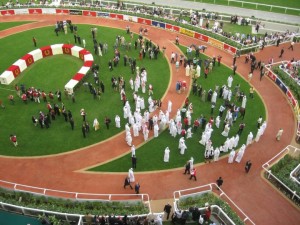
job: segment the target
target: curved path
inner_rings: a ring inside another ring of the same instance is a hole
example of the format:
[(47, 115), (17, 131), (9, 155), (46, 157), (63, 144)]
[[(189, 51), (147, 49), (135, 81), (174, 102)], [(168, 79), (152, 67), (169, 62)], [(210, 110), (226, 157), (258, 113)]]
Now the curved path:
[[(191, 181), (182, 175), (182, 169), (176, 169), (167, 171), (155, 172), (135, 173), (136, 178), (141, 184), (141, 193), (149, 193), (151, 200), (172, 198), (173, 191), (202, 185), (214, 182), (221, 175), (224, 180), (223, 189), (250, 218), (257, 224), (300, 224), (300, 211), (295, 207), (261, 178), (261, 165), (293, 141), (296, 122), (291, 107), (282, 93), (267, 77), (259, 82), (259, 75), (255, 73), (251, 82), (262, 97), (267, 108), (268, 125), (264, 135), (259, 142), (248, 147), (241, 164), (228, 164), (225, 157), (217, 163), (205, 165), (197, 163), (198, 176), (198, 182)], [(104, 173), (84, 172), (83, 170), (96, 164), (104, 163), (130, 151), (124, 140), (124, 134), (119, 134), (113, 138), (86, 148), (63, 154), (46, 157), (30, 157), (26, 158), (0, 157), (0, 179), (28, 185), (59, 190), (93, 193), (115, 193), (124, 194), (133, 193), (123, 189), (124, 173)], [(11, 21), (28, 20), (37, 22), (16, 27), (0, 32), (0, 38), (22, 30), (32, 29), (47, 25), (53, 25), (57, 20), (72, 19), (72, 23), (93, 24), (125, 29), (128, 22), (99, 18), (82, 17), (76, 16), (46, 15), (35, 16), (24, 15), (9, 17), (1, 17), (0, 21)], [(171, 68), (172, 78), (164, 97), (165, 101), (170, 99), (173, 103), (173, 113), (169, 116), (174, 116), (175, 109), (181, 106), (187, 94), (178, 95), (174, 89), (177, 79), (186, 79), (184, 69), (180, 67), (180, 72), (176, 73), (172, 64)], [(167, 47), (166, 56), (170, 56), (172, 51), (179, 51), (173, 42), (177, 34), (151, 27), (149, 37), (154, 42)], [(271, 47), (257, 54), (257, 58), (266, 62), (271, 55), (277, 62), (280, 48)], [(232, 56), (213, 47), (209, 47), (205, 53), (210, 56), (219, 54), (223, 56), (222, 62), (228, 66), (232, 65)], [(249, 71), (249, 65), (245, 65), (243, 57), (237, 60), (239, 73), (246, 77)], [(181, 43), (185, 45), (194, 44), (205, 44), (185, 36), (180, 36)], [(300, 58), (300, 51), (286, 51), (283, 59)], [(244, 174), (244, 164), (247, 159), (251, 159), (254, 164), (249, 174)], [(275, 135), (281, 126), (284, 130), (284, 134), (280, 142), (275, 141)], [(130, 23), (131, 29), (136, 33), (141, 24)], [(136, 147), (143, 142), (142, 138), (133, 140)], [(300, 48), (297, 44), (296, 49)]]

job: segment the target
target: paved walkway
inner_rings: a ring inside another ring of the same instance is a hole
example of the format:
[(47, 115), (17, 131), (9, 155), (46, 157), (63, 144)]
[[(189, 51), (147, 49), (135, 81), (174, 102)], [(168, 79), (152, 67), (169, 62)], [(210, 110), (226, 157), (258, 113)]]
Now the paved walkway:
[[(300, 224), (300, 211), (269, 185), (265, 180), (261, 178), (262, 164), (268, 160), (292, 141), (295, 133), (295, 120), (292, 110), (283, 94), (269, 79), (265, 78), (260, 82), (257, 74), (255, 72), (252, 84), (262, 97), (267, 108), (268, 118), (268, 125), (264, 135), (259, 143), (255, 143), (248, 147), (241, 164), (227, 164), (227, 157), (222, 159), (217, 163), (207, 164), (197, 164), (198, 176), (198, 182), (188, 180), (186, 176), (182, 175), (182, 168), (171, 170), (139, 173), (135, 174), (136, 178), (141, 184), (141, 193), (149, 193), (151, 200), (166, 199), (172, 198), (172, 193), (176, 190), (194, 187), (214, 182), (221, 175), (224, 180), (223, 189), (250, 218), (257, 224)], [(0, 179), (28, 185), (60, 190), (90, 193), (115, 193), (124, 194), (133, 193), (129, 190), (124, 190), (122, 186), (125, 173), (104, 173), (84, 172), (84, 169), (100, 163), (104, 163), (130, 151), (124, 140), (124, 132), (114, 137), (101, 143), (68, 153), (46, 157), (28, 157), (24, 158), (10, 157), (0, 157)], [(26, 20), (39, 22), (24, 25), (0, 32), (0, 38), (14, 33), (47, 25), (52, 26), (57, 20), (70, 19), (75, 23), (93, 24), (124, 29), (129, 22), (97, 18), (74, 16), (46, 15), (35, 16), (23, 15), (18, 15), (10, 17), (1, 17), (0, 21), (15, 21)], [(167, 47), (166, 56), (170, 56), (171, 52), (180, 50), (173, 44), (176, 34), (164, 30), (154, 31), (158, 28), (151, 27), (149, 36), (153, 42)], [(186, 95), (178, 95), (174, 89), (178, 77), (185, 77), (183, 67), (177, 74), (173, 65), (171, 65), (171, 80), (163, 101), (172, 100), (174, 109), (181, 107)], [(221, 54), (223, 63), (230, 67), (232, 63), (232, 55), (210, 46), (205, 53), (210, 56)], [(257, 58), (266, 61), (273, 55), (276, 62), (278, 58), (279, 48), (271, 47), (257, 54)], [(237, 60), (239, 73), (246, 78), (249, 71), (249, 65), (244, 65), (242, 57)], [(283, 59), (300, 58), (299, 44), (297, 44), (294, 51), (286, 51)], [(201, 42), (179, 34), (181, 42), (186, 45), (193, 43), (202, 44)], [(249, 174), (244, 174), (244, 164), (247, 159), (251, 159), (254, 163)], [(275, 142), (275, 135), (280, 126), (285, 130), (281, 142)], [(132, 31), (137, 32), (140, 24), (130, 23)], [(143, 142), (142, 137), (133, 140), (136, 147)], [(174, 110), (170, 117), (174, 116)]]
[(225, 14), (245, 16), (249, 17), (253, 16), (260, 19), (265, 20), (281, 22), (297, 24), (300, 24), (300, 16), (296, 16), (269, 12), (242, 8), (232, 7), (228, 6), (218, 5), (203, 3), (190, 1), (176, 0), (130, 0), (130, 2), (134, 2), (144, 4), (150, 4), (155, 3), (155, 5), (159, 5), (173, 7), (178, 7), (188, 9), (199, 10), (206, 9), (206, 11), (222, 13)]

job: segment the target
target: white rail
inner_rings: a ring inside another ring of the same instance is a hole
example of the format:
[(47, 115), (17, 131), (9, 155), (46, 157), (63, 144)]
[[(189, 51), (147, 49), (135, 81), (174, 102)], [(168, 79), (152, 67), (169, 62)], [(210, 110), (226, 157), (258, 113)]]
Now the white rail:
[[(211, 192), (215, 189), (216, 191), (218, 188), (218, 187), (215, 183), (212, 183), (205, 185), (187, 189), (179, 190), (173, 192), (174, 204), (174, 209), (178, 209), (177, 204), (178, 206), (178, 201), (179, 201), (181, 197), (187, 197), (193, 195), (207, 192)], [(228, 201), (238, 210), (239, 214), (243, 215), (243, 221), (245, 222), (247, 221), (254, 225), (255, 223), (244, 213), (242, 209), (238, 207), (232, 199), (220, 188), (219, 187), (219, 191), (221, 192), (219, 195), (220, 197), (225, 196)], [(231, 221), (230, 217), (229, 220)]]
[(268, 175), (267, 174), (267, 178), (270, 179), (271, 176), (273, 178), (287, 189), (292, 194), (292, 198), (293, 200), (295, 196), (296, 197), (300, 200), (300, 196), (295, 192), (297, 191), (292, 190), (284, 183), (274, 175), (273, 175), (271, 170), (270, 168), (273, 164), (277, 162), (284, 156), (290, 152), (296, 153), (294, 152), (300, 152), (300, 149), (296, 147), (289, 145), (286, 147), (281, 151), (273, 157), (268, 161), (262, 165), (262, 167)]

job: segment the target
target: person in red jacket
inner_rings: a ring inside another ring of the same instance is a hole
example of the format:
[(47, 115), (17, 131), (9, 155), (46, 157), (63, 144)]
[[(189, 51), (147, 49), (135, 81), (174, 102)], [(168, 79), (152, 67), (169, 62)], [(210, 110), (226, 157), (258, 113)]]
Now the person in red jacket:
[(191, 175), (189, 179), (191, 180), (193, 177), (195, 181), (197, 181), (196, 174), (196, 168), (193, 168), (190, 173)]

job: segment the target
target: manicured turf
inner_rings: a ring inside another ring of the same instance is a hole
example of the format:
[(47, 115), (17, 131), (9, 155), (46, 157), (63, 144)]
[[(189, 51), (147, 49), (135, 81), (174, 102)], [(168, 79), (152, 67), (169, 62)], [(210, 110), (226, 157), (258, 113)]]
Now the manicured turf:
[(0, 31), (16, 26), (22, 25), (24, 24), (31, 23), (31, 21), (21, 21), (19, 22), (1, 22), (0, 25)]
[[(183, 167), (185, 163), (191, 156), (195, 159), (195, 163), (203, 162), (204, 158), (204, 147), (198, 143), (201, 138), (202, 129), (198, 129), (194, 134), (192, 139), (186, 139), (187, 150), (184, 155), (180, 155), (178, 149), (179, 135), (175, 138), (171, 137), (168, 130), (166, 130), (160, 134), (158, 138), (155, 138), (150, 141), (136, 150), (137, 166), (136, 171), (162, 170), (179, 167)], [(245, 143), (248, 135), (251, 130), (255, 136), (257, 130), (256, 125), (256, 121), (261, 114), (265, 118), (265, 111), (262, 101), (256, 93), (254, 99), (248, 98), (247, 105), (246, 104), (247, 112), (244, 121), (246, 126), (240, 138), (238, 147)], [(213, 90), (217, 84), (220, 88), (223, 84), (227, 84), (227, 79), (232, 70), (224, 66), (216, 66), (213, 71), (209, 76), (208, 79), (204, 79), (203, 70), (201, 76), (196, 83), (201, 84), (205, 91), (211, 89)], [(93, 171), (100, 171), (123, 172), (128, 170), (131, 166), (131, 155), (128, 154), (112, 162), (90, 169)], [(200, 117), (201, 113), (208, 118), (210, 117), (211, 102), (202, 102), (200, 97), (192, 95), (188, 96), (193, 105), (194, 112), (192, 116), (192, 121)], [(214, 126), (214, 130), (211, 139), (214, 147), (219, 147), (227, 139), (221, 135), (223, 124), (222, 120), (219, 130)], [(240, 84), (242, 92), (243, 90), (248, 96), (250, 85), (239, 76), (235, 75), (232, 87), (233, 91), (236, 84)], [(231, 130), (228, 137), (235, 136), (238, 130), (238, 126), (242, 122), (242, 118), (238, 118)], [(164, 151), (167, 146), (170, 148), (170, 163), (163, 163)], [(215, 118), (218, 114), (218, 110), (223, 101), (222, 99), (218, 99), (213, 115)], [(181, 46), (181, 51), (185, 52), (186, 48)], [(240, 106), (242, 102), (233, 102), (239, 106)], [(206, 57), (202, 56), (200, 57), (203, 59)], [(226, 117), (223, 114), (223, 119)]]
[[(6, 106), (6, 109), (0, 109), (2, 115), (0, 119), (2, 126), (0, 130), (0, 138), (4, 140), (0, 149), (0, 154), (5, 155), (9, 155), (28, 156), (54, 154), (86, 146), (103, 140), (123, 130), (113, 127), (115, 114), (123, 115), (123, 106), (118, 92), (112, 91), (111, 84), (111, 76), (117, 77), (124, 76), (126, 83), (126, 90), (129, 101), (132, 102), (132, 92), (129, 87), (129, 80), (132, 75), (129, 66), (123, 67), (123, 58), (125, 50), (121, 49), (121, 59), (118, 67), (115, 68), (111, 73), (108, 68), (108, 60), (114, 56), (113, 45), (117, 35), (124, 35), (128, 41), (129, 37), (124, 30), (113, 29), (98, 27), (98, 33), (97, 40), (103, 42), (107, 42), (109, 47), (109, 53), (102, 57), (93, 55), (96, 63), (100, 64), (100, 80), (104, 81), (105, 89), (105, 93), (101, 95), (101, 100), (94, 100), (92, 96), (85, 86), (80, 86), (75, 94), (76, 102), (75, 104), (63, 95), (63, 101), (67, 110), (71, 110), (75, 123), (75, 129), (73, 132), (69, 123), (64, 121), (61, 116), (52, 122), (50, 129), (43, 129), (34, 126), (31, 120), (32, 115), (38, 116), (39, 111), (47, 112), (46, 104), (42, 102), (40, 104), (31, 102), (26, 105), (18, 98), (13, 90), (14, 84), (23, 84), (27, 87), (33, 87), (38, 88), (47, 92), (51, 91), (54, 92), (59, 89), (63, 92), (66, 83), (79, 69), (83, 64), (81, 60), (71, 56), (53, 56), (39, 61), (26, 70), (20, 76), (12, 85), (8, 86), (0, 85), (0, 97)], [(56, 38), (53, 27), (46, 27), (20, 33), (0, 40), (4, 52), (11, 52), (11, 54), (1, 54), (0, 59), (1, 60), (0, 71), (3, 71), (18, 59), (34, 49), (32, 41), (32, 36), (37, 37), (38, 47), (59, 43), (74, 43), (73, 35), (69, 33), (67, 35), (61, 34)], [(148, 72), (148, 84), (152, 83), (154, 87), (154, 98), (161, 98), (166, 90), (169, 80), (169, 67), (164, 58), (160, 54), (158, 60), (150, 60), (148, 56), (142, 61), (137, 60), (137, 64), (140, 68), (145, 67)], [(89, 25), (78, 25), (78, 33), (82, 39), (85, 38), (87, 43), (87, 49), (93, 52), (92, 43), (92, 39)], [(82, 120), (80, 113), (81, 108), (85, 109), (87, 113), (87, 121), (89, 122), (91, 131), (86, 139), (83, 138), (81, 130)], [(9, 135), (13, 133), (17, 134), (19, 145), (17, 149), (9, 142)], [(112, 120), (111, 130), (107, 131), (104, 127), (104, 118), (107, 114)], [(92, 128), (94, 118), (98, 118), (101, 129), (96, 132)], [(138, 51), (133, 48), (125, 54), (132, 57), (138, 58)], [(8, 98), (8, 94), (14, 94), (15, 98), (15, 105), (10, 105)], [(92, 75), (89, 75), (87, 81), (95, 85)], [(125, 121), (120, 121), (123, 129)], [(11, 51), (17, 48), (13, 46), (18, 46), (18, 51)], [(140, 94), (145, 97), (148, 98), (146, 94)]]
[[(107, 138), (120, 131), (112, 125), (110, 130), (103, 129), (105, 115), (109, 115), (113, 122), (115, 114), (123, 115), (122, 106), (119, 93), (111, 91), (110, 80), (112, 75), (116, 76), (123, 75), (127, 82), (127, 96), (131, 99), (131, 93), (128, 89), (128, 80), (131, 75), (128, 67), (124, 68), (121, 60), (120, 65), (110, 73), (106, 64), (113, 54), (111, 47), (117, 34), (126, 35), (125, 31), (103, 28), (98, 28), (98, 40), (107, 41), (110, 51), (106, 57), (94, 56), (96, 61), (100, 63), (100, 78), (104, 81), (106, 88), (101, 100), (94, 100), (92, 96), (83, 85), (76, 92), (76, 103), (74, 104), (68, 99), (62, 99), (66, 107), (72, 111), (75, 122), (75, 130), (71, 131), (70, 125), (64, 121), (61, 117), (52, 122), (51, 128), (47, 130), (32, 126), (31, 115), (37, 115), (39, 111), (46, 111), (45, 103), (40, 104), (31, 102), (25, 106), (20, 99), (16, 99), (15, 105), (10, 105), (7, 98), (9, 93), (15, 93), (5, 90), (1, 90), (0, 97), (6, 105), (6, 109), (2, 110), (3, 115), (0, 120), (3, 127), (0, 131), (0, 135), (4, 142), (0, 152), (4, 155), (15, 155), (24, 156), (53, 154), (79, 148)], [(185, 155), (181, 156), (177, 148), (179, 136), (172, 138), (166, 130), (160, 134), (159, 138), (154, 139), (137, 149), (138, 166), (137, 171), (161, 170), (183, 166), (187, 159), (193, 156), (196, 163), (202, 162), (204, 157), (204, 147), (198, 143), (202, 131), (198, 130), (193, 136), (193, 138), (186, 141), (188, 148)], [(74, 58), (75, 64), (71, 64), (73, 57), (69, 56), (52, 56), (54, 57), (42, 60), (34, 65), (14, 83), (23, 84), (27, 86), (32, 86), (50, 91), (63, 90), (64, 84), (64, 77), (60, 82), (55, 82), (59, 76), (67, 77), (69, 72), (70, 77), (80, 68), (80, 60)], [(22, 45), (21, 52), (12, 52), (16, 56), (1, 57), (6, 68), (20, 57), (34, 49), (31, 39), (34, 35), (38, 40), (38, 46), (67, 42), (73, 43), (72, 34), (55, 36), (52, 27), (46, 27), (13, 35), (0, 41), (8, 49), (14, 47), (8, 43), (15, 41), (15, 45)], [(137, 63), (141, 67), (145, 66), (148, 71), (148, 79), (155, 87), (155, 98), (162, 96), (167, 87), (169, 72), (168, 66), (163, 61), (160, 55), (160, 61), (146, 59)], [(261, 115), (266, 116), (261, 99), (256, 94), (254, 100), (247, 99), (247, 113), (245, 119), (246, 127), (240, 139), (239, 146), (245, 142), (249, 130), (256, 134), (256, 120)], [(203, 86), (205, 90), (214, 89), (216, 85), (222, 86), (226, 81), (231, 70), (223, 66), (216, 66), (208, 79), (203, 79), (203, 72), (197, 82)], [(126, 171), (131, 167), (130, 153), (108, 164), (92, 169), (98, 171), (109, 171), (113, 172)], [(208, 118), (210, 114), (210, 103), (201, 101), (200, 97), (191, 95), (190, 100), (194, 106), (193, 120), (197, 118), (202, 114)], [(81, 108), (85, 108), (87, 112), (87, 117), (90, 124), (91, 130), (87, 138), (83, 139), (81, 132), (82, 117), (78, 114)], [(87, 47), (91, 52), (91, 41), (90, 26), (79, 25), (79, 35), (87, 40)], [(215, 128), (212, 139), (214, 147), (219, 146), (227, 139), (220, 135), (221, 127), (219, 131)], [(233, 88), (239, 82), (243, 91), (248, 94), (249, 85), (238, 76), (234, 76)], [(17, 134), (20, 146), (16, 149), (9, 141), (8, 137), (12, 132)], [(164, 148), (168, 146), (171, 150), (170, 163), (163, 163)], [(101, 128), (97, 133), (92, 128), (92, 120), (98, 118)], [(241, 118), (239, 118), (230, 132), (230, 136), (236, 134)], [(219, 99), (213, 116), (217, 115), (218, 109), (223, 100)], [(47, 82), (39, 80), (42, 75), (47, 76)], [(45, 70), (44, 63), (48, 66), (51, 61), (52, 68)], [(137, 56), (138, 52), (131, 50), (128, 54)], [(61, 70), (67, 70), (66, 76), (62, 74)], [(126, 121), (122, 120), (122, 131)], [(62, 60), (66, 61), (64, 65), (60, 65)], [(8, 87), (1, 84), (2, 89)], [(13, 84), (7, 88), (13, 89)], [(88, 81), (93, 82), (92, 76)]]

